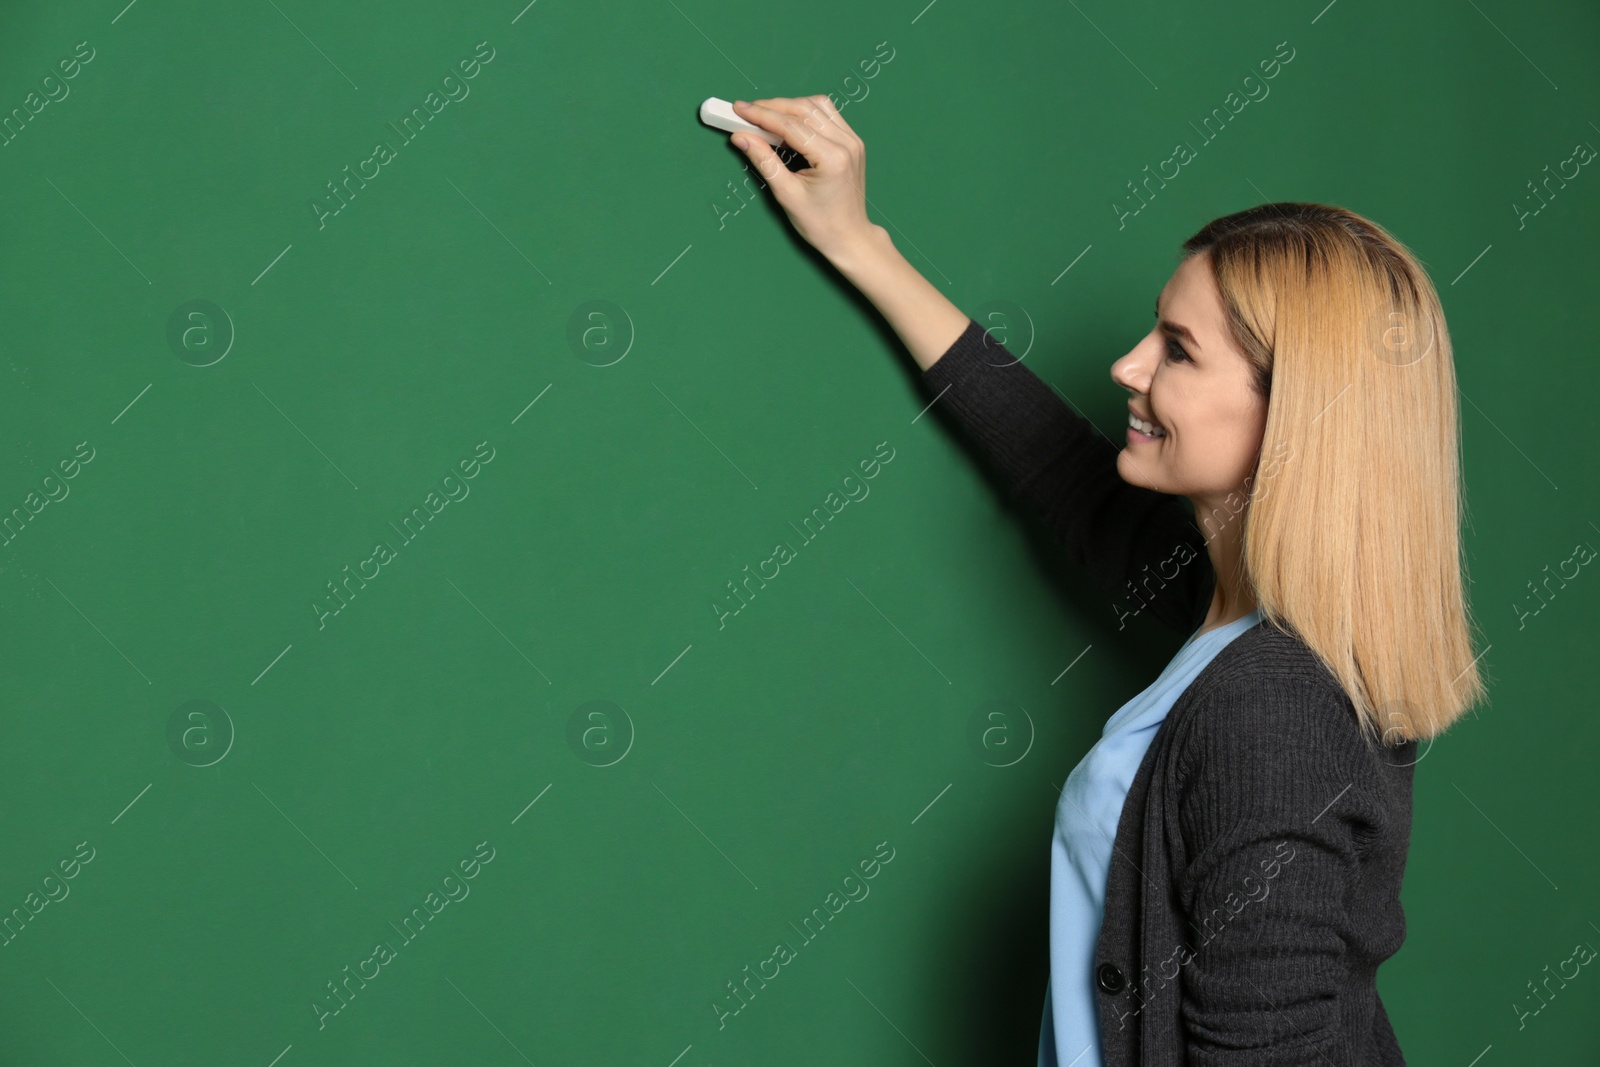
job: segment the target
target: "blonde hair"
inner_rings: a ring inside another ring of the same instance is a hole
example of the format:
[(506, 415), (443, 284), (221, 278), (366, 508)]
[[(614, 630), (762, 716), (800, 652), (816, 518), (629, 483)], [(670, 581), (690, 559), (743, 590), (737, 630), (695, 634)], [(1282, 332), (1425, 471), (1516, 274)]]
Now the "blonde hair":
[(1214, 220), (1182, 245), (1187, 256), (1208, 254), (1233, 340), (1252, 365), (1254, 387), (1268, 402), (1262, 446), (1246, 504), (1241, 567), (1265, 620), (1300, 637), (1343, 686), (1370, 740), (1392, 745), (1437, 736), (1486, 695), (1473, 650), (1475, 628), (1465, 594), (1460, 527), (1466, 516), (1460, 474), (1458, 402), (1452, 350), (1438, 295), (1413, 253), (1381, 227), (1348, 210), (1322, 203), (1269, 203)]

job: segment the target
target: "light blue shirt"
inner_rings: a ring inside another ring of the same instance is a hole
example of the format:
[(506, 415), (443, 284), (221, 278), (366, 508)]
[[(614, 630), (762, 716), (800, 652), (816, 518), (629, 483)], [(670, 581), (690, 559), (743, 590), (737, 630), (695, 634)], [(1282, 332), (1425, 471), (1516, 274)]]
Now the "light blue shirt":
[(1058, 802), (1052, 846), (1049, 927), (1050, 970), (1040, 1036), (1038, 1067), (1103, 1067), (1102, 1050), (1094, 969), (1112, 847), (1127, 793), (1150, 744), (1172, 705), (1207, 664), (1232, 640), (1262, 620), (1260, 610), (1199, 636), (1191, 635), (1153, 684), (1129, 701), (1108, 720), (1100, 738), (1069, 775)]

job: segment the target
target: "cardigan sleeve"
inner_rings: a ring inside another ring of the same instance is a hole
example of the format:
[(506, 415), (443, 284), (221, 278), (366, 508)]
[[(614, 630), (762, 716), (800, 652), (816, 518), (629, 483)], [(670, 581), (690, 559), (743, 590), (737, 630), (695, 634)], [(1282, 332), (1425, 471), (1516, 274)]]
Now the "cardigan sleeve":
[(1164, 623), (1186, 633), (1193, 631), (1209, 602), (1214, 577), (1203, 536), (1181, 498), (1128, 484), (1116, 470), (1118, 448), (976, 322), (969, 319), (964, 332), (923, 375), (924, 385), (995, 473), (1005, 493), (1041, 522), (1049, 536), (1111, 596), (1128, 599), (1134, 613), (1145, 610)]
[(1351, 926), (1345, 903), (1360, 874), (1359, 850), (1384, 820), (1358, 724), (1343, 694), (1319, 679), (1259, 672), (1222, 683), (1199, 698), (1180, 746), (1177, 817), (1185, 861), (1173, 875), (1191, 943), (1179, 958), (1180, 1012), (1186, 1063), (1192, 1067), (1284, 1067), (1314, 1063), (1349, 1067), (1350, 1035), (1342, 1033), (1340, 994), (1351, 965)]

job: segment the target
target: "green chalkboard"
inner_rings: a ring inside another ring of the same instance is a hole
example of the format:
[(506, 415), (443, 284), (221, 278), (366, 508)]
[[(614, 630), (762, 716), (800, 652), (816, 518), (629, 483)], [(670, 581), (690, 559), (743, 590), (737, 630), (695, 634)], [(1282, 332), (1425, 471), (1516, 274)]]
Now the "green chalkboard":
[[(1057, 789), (1111, 712), (1150, 683), (1183, 638), (1143, 616), (1129, 624), (986, 480), (883, 319), (803, 242), (724, 136), (697, 123), (700, 100), (832, 93), (869, 146), (871, 213), (913, 263), (1099, 425), (1119, 432), (1125, 398), (1108, 369), (1142, 334), (1183, 239), (1209, 219), (1267, 199), (1335, 202), (1380, 221), (1418, 252), (1443, 296), (1458, 356), (1469, 508), (1468, 559), (1492, 699), (1427, 751), (1418, 770), (1405, 947), (1380, 973), (1380, 990), (1411, 1063), (1595, 1063), (1600, 977), (1550, 978), (1583, 942), (1600, 945), (1593, 697), (1600, 577), (1550, 578), (1580, 545), (1600, 545), (1600, 497), (1588, 427), (1600, 379), (1591, 324), (1600, 223), (1595, 7), (1480, 4), (822, 3), (780, 8), (697, 0), (621, 3), (9, 2), (0, 13), (0, 179), (4, 184), (0, 646), (6, 651), (0, 806), (0, 1062), (8, 1064), (1033, 1064), (1045, 986), (1048, 847)], [(1133, 190), (1182, 143), (1188, 157), (1155, 194)], [(1009, 726), (1000, 742), (976, 729), (998, 708)]]

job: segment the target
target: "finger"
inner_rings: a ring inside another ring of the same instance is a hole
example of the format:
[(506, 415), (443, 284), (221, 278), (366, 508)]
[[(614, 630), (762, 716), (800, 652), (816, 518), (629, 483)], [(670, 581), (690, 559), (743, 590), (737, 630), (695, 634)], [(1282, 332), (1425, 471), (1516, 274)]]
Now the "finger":
[(733, 134), (729, 141), (746, 154), (748, 160), (755, 164), (762, 179), (777, 190), (787, 190), (798, 180), (768, 143), (758, 136), (746, 133)]
[(801, 153), (814, 168), (828, 150), (844, 147), (845, 135), (827, 119), (826, 114), (808, 99), (773, 98), (749, 103), (749, 108), (741, 108), (735, 103), (735, 112), (748, 121), (783, 137), (789, 147)]
[[(818, 106), (817, 97), (801, 97), (797, 98), (779, 98), (757, 101), (757, 105), (766, 107), (787, 116), (799, 124), (798, 128), (801, 132), (801, 140), (810, 140), (820, 135), (840, 144), (849, 139), (844, 130), (832, 121), (825, 110)], [(800, 148), (800, 144), (790, 141), (791, 147)]]
[(864, 144), (861, 139), (843, 118), (834, 102), (827, 94), (818, 94), (802, 98), (793, 98), (787, 101), (791, 108), (806, 124), (813, 136), (819, 133), (828, 141), (848, 151), (853, 147), (858, 151), (864, 151)]
[(832, 123), (841, 129), (852, 138), (860, 143), (860, 137), (845, 120), (830, 96), (826, 94), (820, 94), (808, 98), (816, 103)]

